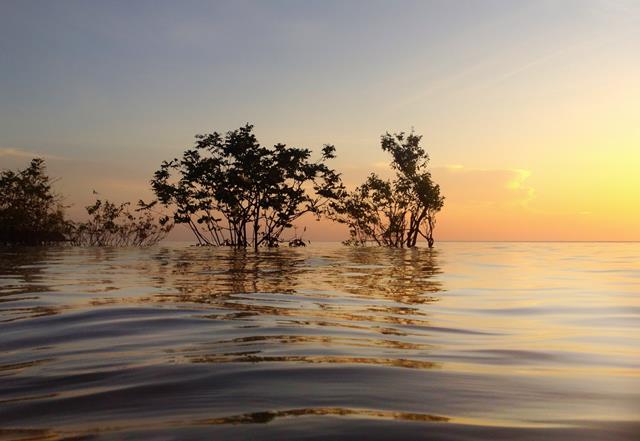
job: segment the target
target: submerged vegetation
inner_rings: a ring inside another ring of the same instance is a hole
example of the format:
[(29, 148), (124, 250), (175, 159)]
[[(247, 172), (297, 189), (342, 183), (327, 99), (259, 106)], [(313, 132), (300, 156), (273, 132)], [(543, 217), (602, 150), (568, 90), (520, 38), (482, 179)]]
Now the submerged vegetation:
[(90, 246), (148, 246), (153, 245), (165, 238), (173, 226), (168, 217), (164, 216), (157, 218), (149, 211), (149, 207), (140, 202), (139, 207), (132, 212), (130, 208), (131, 204), (128, 202), (117, 204), (107, 200), (103, 201), (99, 199), (93, 204), (85, 208), (90, 217), (86, 222), (79, 223), (74, 225), (73, 232), (70, 236), (70, 241), (73, 245)]
[(436, 216), (443, 206), (445, 199), (441, 196), (439, 186), (432, 181), (431, 174), (427, 169), (429, 158), (425, 150), (420, 146), (421, 135), (400, 133), (393, 134), (386, 133), (381, 138), (382, 150), (391, 154), (391, 167), (395, 172), (395, 178), (391, 180), (383, 179), (373, 172), (363, 184), (334, 203), (331, 218), (348, 226), (351, 238), (344, 243), (352, 245), (363, 245), (369, 242), (391, 247), (415, 247), (420, 236), (426, 239), (429, 248), (433, 247)]
[(44, 160), (39, 158), (34, 158), (26, 169), (14, 171), (9, 170), (0, 172), (0, 244), (42, 245), (65, 241), (71, 230), (71, 224), (65, 218), (61, 196), (53, 191), (50, 179), (47, 175)]
[[(35, 158), (25, 170), (0, 172), (0, 244), (42, 245), (61, 242), (83, 246), (150, 246), (164, 239), (175, 224), (184, 224), (190, 229), (199, 245), (230, 246), (240, 248), (276, 247), (283, 242), (293, 246), (305, 246), (306, 242), (298, 234), (291, 235), (295, 221), (306, 215), (323, 216), (346, 225), (351, 237), (343, 243), (350, 245), (374, 244), (391, 247), (415, 247), (419, 238), (424, 238), (429, 247), (433, 247), (436, 216), (443, 206), (444, 200), (428, 169), (429, 156), (420, 145), (421, 136), (411, 133), (384, 134), (381, 139), (382, 150), (391, 154), (394, 179), (383, 179), (373, 172), (363, 184), (351, 191), (345, 190), (340, 174), (326, 164), (335, 157), (335, 146), (325, 145), (316, 161), (311, 159), (311, 150), (279, 143), (271, 147), (261, 145), (253, 133), (253, 126), (248, 124), (225, 134), (217, 132), (196, 136), (195, 146), (184, 151), (182, 157), (163, 162), (150, 181), (156, 199), (150, 203), (139, 202), (135, 209), (127, 202), (120, 204), (100, 199), (86, 208), (89, 218), (84, 222), (74, 222), (66, 219), (61, 195), (54, 193), (42, 159)], [(156, 214), (153, 207), (165, 209), (168, 214)]]
[(172, 224), (167, 217), (156, 218), (150, 211), (150, 207), (141, 205), (133, 214), (129, 208), (130, 203), (115, 204), (111, 202), (98, 200), (86, 208), (89, 218), (86, 222), (74, 222), (66, 219), (61, 196), (53, 191), (50, 179), (47, 174), (44, 159), (34, 158), (26, 169), (15, 171), (4, 171), (0, 173), (0, 244), (11, 245), (44, 245), (58, 243), (87, 246), (145, 246), (152, 245), (162, 240), (171, 229)]
[(308, 213), (320, 216), (329, 201), (338, 198), (343, 191), (339, 175), (325, 163), (335, 157), (335, 148), (329, 144), (323, 147), (321, 157), (316, 161), (311, 161), (311, 150), (303, 148), (287, 147), (284, 143), (269, 147), (261, 146), (252, 131), (254, 126), (246, 125), (238, 129), (221, 134), (217, 132), (196, 136), (196, 145), (184, 152), (182, 158), (163, 162), (152, 181), (152, 187), (160, 203), (172, 210), (174, 222), (188, 225), (200, 245), (225, 245), (242, 248), (266, 246), (271, 247), (278, 246), (285, 231), (293, 227), (293, 222)]

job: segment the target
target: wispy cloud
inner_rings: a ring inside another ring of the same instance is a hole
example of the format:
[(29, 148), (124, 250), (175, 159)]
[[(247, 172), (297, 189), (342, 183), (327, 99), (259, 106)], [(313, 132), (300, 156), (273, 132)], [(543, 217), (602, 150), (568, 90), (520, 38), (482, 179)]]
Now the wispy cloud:
[(52, 160), (65, 160), (66, 158), (60, 156), (48, 154), (26, 150), (14, 148), (0, 147), (0, 158), (4, 157), (15, 158), (40, 158)]
[[(460, 164), (446, 164), (430, 167), (431, 171), (435, 181), (441, 185), (443, 192), (447, 199), (446, 206), (454, 205), (458, 207), (471, 210), (478, 207), (484, 207), (494, 209), (500, 208), (519, 209), (529, 211), (536, 211), (528, 205), (536, 198), (536, 192), (529, 182), (532, 172), (528, 170), (519, 168), (484, 168), (470, 167)], [(368, 169), (375, 172), (384, 178), (392, 178), (395, 174), (387, 161), (371, 162)]]
[(487, 87), (491, 87), (496, 86), (527, 71), (544, 64), (561, 55), (569, 49), (564, 47), (556, 50), (553, 50), (541, 56), (532, 59), (518, 66), (516, 66), (500, 75), (496, 76)]
[(447, 200), (447, 204), (470, 208), (479, 206), (497, 208), (518, 207), (528, 211), (532, 211), (529, 204), (535, 197), (535, 189), (529, 184), (528, 180), (532, 173), (528, 170), (515, 168), (511, 169), (487, 169), (466, 167), (458, 164), (433, 167), (432, 172), (436, 181), (440, 183)]

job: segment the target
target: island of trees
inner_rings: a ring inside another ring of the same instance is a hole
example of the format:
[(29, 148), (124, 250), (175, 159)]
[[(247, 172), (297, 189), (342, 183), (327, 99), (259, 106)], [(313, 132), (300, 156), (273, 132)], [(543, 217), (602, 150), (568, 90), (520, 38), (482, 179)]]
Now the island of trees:
[(391, 156), (390, 164), (395, 176), (385, 180), (373, 172), (361, 185), (350, 191), (346, 189), (339, 173), (329, 165), (336, 154), (335, 146), (326, 144), (316, 159), (309, 149), (277, 144), (269, 147), (261, 145), (254, 134), (252, 124), (227, 132), (196, 135), (195, 145), (185, 150), (180, 157), (162, 162), (150, 181), (155, 198), (152, 202), (118, 203), (99, 199), (86, 208), (88, 220), (77, 223), (66, 218), (63, 198), (54, 191), (43, 159), (33, 159), (27, 168), (15, 171), (7, 170), (0, 172), (0, 245), (39, 245), (59, 243), (81, 246), (149, 246), (163, 240), (176, 224), (184, 224), (192, 233), (197, 244), (243, 248), (277, 247), (283, 242), (295, 247), (306, 244), (300, 236), (291, 236), (296, 220), (306, 215), (327, 218), (347, 225), (350, 237), (344, 243), (348, 245), (374, 245), (392, 247), (415, 247), (420, 237), (433, 248), (437, 213), (442, 209), (444, 200), (428, 169), (429, 156), (420, 144), (422, 137), (414, 133), (385, 133), (381, 138), (381, 148)]

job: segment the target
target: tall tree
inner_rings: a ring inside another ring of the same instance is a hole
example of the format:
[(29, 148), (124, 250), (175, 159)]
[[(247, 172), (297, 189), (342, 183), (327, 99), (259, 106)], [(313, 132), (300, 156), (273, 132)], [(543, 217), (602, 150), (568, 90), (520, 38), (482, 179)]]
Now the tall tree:
[(339, 175), (325, 163), (335, 157), (335, 147), (325, 144), (319, 161), (311, 161), (311, 151), (305, 148), (289, 147), (283, 144), (277, 144), (270, 148), (260, 145), (253, 132), (253, 126), (248, 124), (238, 129), (222, 134), (217, 132), (196, 136), (195, 146), (185, 151), (181, 158), (163, 162), (151, 182), (158, 201), (164, 206), (172, 208), (174, 221), (188, 225), (200, 245), (227, 245), (237, 247), (278, 246), (284, 232), (293, 226), (293, 222), (307, 213), (318, 215), (325, 209), (329, 201), (338, 197), (343, 190)]
[(65, 219), (62, 198), (53, 191), (50, 178), (46, 175), (46, 169), (44, 160), (40, 158), (34, 158), (28, 167), (22, 170), (14, 171), (8, 170), (0, 172), (0, 244), (40, 245), (49, 243), (65, 241), (70, 228), (70, 223)]
[(391, 180), (382, 179), (375, 173), (371, 174), (364, 183), (353, 191), (346, 194), (339, 200), (332, 203), (331, 218), (347, 225), (350, 232), (350, 239), (345, 243), (357, 245), (373, 242), (379, 245), (394, 247), (415, 247), (419, 237), (423, 237), (430, 248), (435, 244), (434, 231), (436, 224), (436, 216), (443, 206), (444, 200), (440, 193), (440, 187), (434, 183), (428, 168), (429, 157), (425, 150), (420, 146), (421, 136), (411, 133), (400, 132), (395, 134), (385, 133), (381, 138), (381, 149), (391, 154), (391, 166), (395, 173), (395, 178)]

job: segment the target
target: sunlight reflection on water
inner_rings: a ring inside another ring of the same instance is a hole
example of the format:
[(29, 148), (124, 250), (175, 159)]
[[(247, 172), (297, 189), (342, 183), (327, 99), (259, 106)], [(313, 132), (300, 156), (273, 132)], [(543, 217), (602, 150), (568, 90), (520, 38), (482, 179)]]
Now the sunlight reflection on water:
[(526, 438), (637, 439), (640, 409), (640, 266), (637, 244), (443, 243), (436, 249), (397, 250), (343, 247), (336, 244), (316, 244), (304, 249), (263, 250), (258, 253), (172, 244), (149, 249), (98, 249), (64, 248), (0, 250), (0, 439), (55, 439), (78, 434), (106, 438), (200, 438), (214, 435), (226, 438), (276, 439), (284, 437), (336, 437), (465, 439)]

